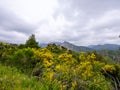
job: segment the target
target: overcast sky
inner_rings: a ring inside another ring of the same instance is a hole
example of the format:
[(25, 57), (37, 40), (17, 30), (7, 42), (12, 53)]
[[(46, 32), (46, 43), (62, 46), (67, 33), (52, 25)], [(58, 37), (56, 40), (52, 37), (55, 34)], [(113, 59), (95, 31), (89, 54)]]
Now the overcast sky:
[(55, 42), (59, 42), (68, 41), (72, 43), (80, 46), (83, 45), (104, 44), (120, 44), (120, 37), (119, 39), (120, 31), (120, 0), (0, 0), (0, 41), (3, 41), (13, 43), (25, 43), (25, 42), (31, 34), (35, 34), (36, 38), (39, 43)]

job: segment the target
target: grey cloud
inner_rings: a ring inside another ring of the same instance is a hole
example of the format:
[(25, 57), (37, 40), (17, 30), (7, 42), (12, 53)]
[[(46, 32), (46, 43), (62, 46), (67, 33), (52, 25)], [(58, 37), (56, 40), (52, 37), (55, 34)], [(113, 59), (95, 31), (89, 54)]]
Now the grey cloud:
[(7, 31), (1, 28), (0, 29), (0, 41), (2, 41), (12, 43), (24, 43), (26, 41), (27, 37), (24, 33), (22, 33), (14, 31)]
[[(77, 44), (82, 45), (97, 44), (102, 43), (102, 44), (106, 43), (110, 43), (111, 40), (111, 43), (117, 43), (118, 39), (119, 40), (117, 35), (119, 35), (120, 33), (120, 13), (120, 1), (118, 0), (82, 0), (59, 0), (60, 6), (60, 7), (56, 12), (54, 15), (55, 19), (61, 15), (63, 15), (67, 21), (72, 22), (73, 22), (73, 25), (71, 26), (64, 26), (64, 29), (62, 33), (62, 39), (66, 40), (66, 39)], [(91, 21), (92, 19), (92, 23)]]
[(11, 11), (7, 10), (3, 8), (0, 8), (0, 27), (5, 30), (9, 31), (13, 31), (20, 32), (26, 34), (32, 33), (33, 31), (36, 27), (35, 26), (30, 24), (26, 22), (20, 18), (18, 17), (20, 16), (18, 16)]
[[(26, 22), (18, 16), (10, 11), (3, 8), (0, 8), (0, 39), (4, 39), (6, 40), (11, 38), (15, 41), (17, 41), (16, 37), (17, 38), (19, 39), (17, 40), (21, 42), (23, 40), (18, 37), (26, 38), (25, 34), (29, 35), (27, 34), (35, 33), (37, 38), (39, 41), (40, 42), (60, 41), (69, 41), (75, 44), (80, 45), (98, 44), (111, 43), (116, 43), (120, 42), (120, 39), (118, 39), (118, 35), (120, 34), (120, 4), (120, 0), (57, 0), (59, 1), (58, 4), (59, 5), (53, 15), (48, 19), (41, 21), (38, 23), (38, 27), (34, 25), (32, 25), (27, 22)], [(19, 36), (11, 36), (16, 34)], [(12, 33), (12, 35), (9, 35), (9, 33)], [(1, 31), (5, 30), (4, 31), (4, 32)]]
[[(68, 7), (68, 6), (78, 10), (82, 10), (81, 9), (86, 12), (92, 13), (99, 14), (99, 12), (103, 12), (107, 10), (115, 9), (116, 8), (120, 8), (119, 4), (120, 2), (119, 0), (113, 0), (115, 1), (111, 0), (96, 0), (98, 1), (94, 0), (59, 0), (59, 2), (65, 6), (67, 2), (68, 3), (70, 4), (66, 6)], [(67, 10), (72, 10), (68, 8)]]

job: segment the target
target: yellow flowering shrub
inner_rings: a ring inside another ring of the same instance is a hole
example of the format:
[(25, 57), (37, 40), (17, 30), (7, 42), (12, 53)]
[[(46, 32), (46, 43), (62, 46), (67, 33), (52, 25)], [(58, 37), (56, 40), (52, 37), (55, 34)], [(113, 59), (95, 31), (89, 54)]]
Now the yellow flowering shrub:
[(79, 59), (82, 61), (84, 61), (88, 58), (86, 56), (88, 55), (84, 52), (81, 52), (79, 56)]
[(85, 52), (81, 52), (79, 56), (79, 58), (82, 62), (85, 61), (93, 61), (97, 58), (96, 57), (94, 53), (88, 54)]
[(71, 65), (75, 63), (76, 61), (72, 56), (71, 54), (64, 53), (58, 56), (58, 58), (59, 62), (62, 63)]
[(53, 58), (50, 51), (45, 48), (39, 49), (33, 49), (35, 48), (31, 49), (34, 51), (34, 58), (38, 61), (45, 59), (43, 58), (52, 59), (50, 58), (54, 59)]
[(36, 49), (38, 50), (34, 49), (33, 48), (34, 53), (34, 57), (37, 61), (42, 62), (45, 67), (49, 67), (53, 65), (54, 64), (53, 57), (52, 53), (48, 50), (45, 48), (41, 49)]
[(109, 72), (112, 73), (117, 70), (115, 69), (114, 65), (108, 65), (108, 64), (104, 66), (103, 69), (104, 70)]
[(95, 59), (96, 57), (94, 53), (93, 53), (90, 55), (91, 59)]
[(79, 70), (81, 70), (79, 72), (81, 73), (81, 77), (86, 80), (87, 79), (91, 78), (93, 75), (93, 65), (92, 67), (91, 62), (81, 62), (79, 66)]

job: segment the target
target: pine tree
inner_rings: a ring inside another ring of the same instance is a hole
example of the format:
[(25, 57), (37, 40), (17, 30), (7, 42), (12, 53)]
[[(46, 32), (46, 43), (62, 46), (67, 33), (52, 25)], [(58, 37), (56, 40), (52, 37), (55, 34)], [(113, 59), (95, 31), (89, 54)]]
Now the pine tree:
[(33, 33), (26, 42), (25, 46), (27, 47), (34, 48), (38, 48), (39, 47), (38, 43), (35, 38), (35, 35)]

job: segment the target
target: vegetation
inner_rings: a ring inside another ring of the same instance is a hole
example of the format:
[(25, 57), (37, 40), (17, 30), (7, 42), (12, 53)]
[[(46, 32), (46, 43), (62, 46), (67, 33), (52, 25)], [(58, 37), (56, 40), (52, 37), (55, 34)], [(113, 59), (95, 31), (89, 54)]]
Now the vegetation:
[(25, 44), (22, 44), (18, 45), (19, 49), (25, 48), (29, 48), (27, 47), (32, 48), (40, 48), (39, 44), (38, 43), (35, 38), (35, 35), (33, 33), (28, 39), (28, 41), (27, 39)]
[(112, 63), (110, 58), (106, 58), (106, 56), (103, 56), (96, 52), (85, 52), (77, 53), (61, 46), (56, 46), (58, 45), (52, 44), (49, 45), (45, 48), (39, 48), (33, 34), (28, 40), (25, 45), (15, 45), (2, 42), (0, 44), (0, 90), (111, 90), (116, 89), (114, 90), (119, 90), (120, 86), (120, 65), (112, 60)]
[(26, 75), (23, 74), (14, 67), (6, 66), (4, 66), (0, 64), (0, 90), (37, 90), (38, 88), (42, 88), (39, 86), (41, 86), (39, 82), (36, 81), (38, 80), (34, 77), (31, 77), (31, 78)]

